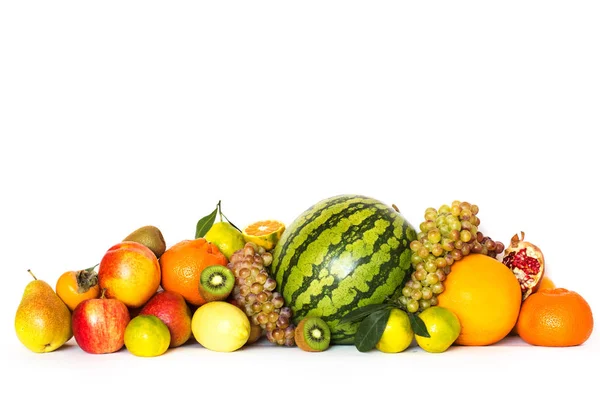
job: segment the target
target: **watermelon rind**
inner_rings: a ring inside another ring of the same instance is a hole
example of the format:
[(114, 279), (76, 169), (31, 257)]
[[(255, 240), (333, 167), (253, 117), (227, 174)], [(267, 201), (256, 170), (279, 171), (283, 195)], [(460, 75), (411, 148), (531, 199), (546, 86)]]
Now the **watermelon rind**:
[(359, 323), (339, 324), (340, 319), (347, 313), (365, 305), (382, 303), (388, 299), (397, 297), (411, 268), (410, 242), (416, 238), (416, 231), (398, 211), (377, 199), (360, 195), (339, 195), (322, 200), (299, 215), (286, 229), (274, 249), (271, 272), (286, 303), (292, 310), (294, 323), (298, 324), (301, 319), (308, 316), (318, 316), (328, 323), (332, 334), (332, 344), (352, 344)]

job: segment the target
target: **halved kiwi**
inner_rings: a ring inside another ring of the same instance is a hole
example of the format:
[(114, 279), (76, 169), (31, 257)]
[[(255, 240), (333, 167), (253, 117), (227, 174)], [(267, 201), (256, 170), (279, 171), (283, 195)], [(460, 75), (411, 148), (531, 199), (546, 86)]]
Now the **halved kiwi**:
[(329, 326), (320, 317), (306, 317), (301, 320), (295, 330), (295, 340), (298, 347), (304, 351), (315, 352), (319, 352), (328, 349), (330, 342), (331, 334)]
[(207, 302), (225, 300), (230, 294), (234, 287), (235, 277), (232, 271), (227, 267), (220, 265), (206, 267), (201, 273), (199, 285), (199, 291), (202, 296)]

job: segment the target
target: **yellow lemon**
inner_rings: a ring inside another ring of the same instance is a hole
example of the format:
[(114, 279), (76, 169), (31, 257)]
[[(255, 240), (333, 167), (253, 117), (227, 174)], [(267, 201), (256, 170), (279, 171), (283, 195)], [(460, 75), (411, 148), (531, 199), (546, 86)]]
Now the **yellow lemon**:
[(234, 253), (244, 247), (245, 241), (242, 233), (228, 222), (223, 221), (215, 223), (204, 236), (204, 239), (216, 245), (223, 254), (229, 260)]
[(231, 352), (239, 349), (248, 341), (251, 330), (249, 319), (243, 311), (237, 307), (227, 302), (221, 301), (213, 301), (200, 306), (195, 312), (192, 318), (192, 332), (196, 340), (204, 347), (210, 350), (221, 352)]
[(167, 351), (171, 340), (169, 329), (165, 323), (157, 317), (152, 315), (139, 315), (131, 320), (127, 326), (124, 335), (124, 343), (128, 351), (136, 356), (145, 357), (152, 357), (161, 355)]
[(276, 220), (262, 220), (264, 221), (259, 221), (252, 224), (243, 229), (242, 233), (246, 242), (252, 242), (264, 248), (268, 251), (273, 249), (281, 237), (285, 229), (285, 225), (281, 222)]
[(454, 342), (458, 337), (461, 330), (461, 326), (458, 318), (455, 313), (446, 308), (438, 306), (434, 306), (424, 310), (419, 316), (424, 323), (431, 338), (416, 335), (417, 344), (426, 351), (433, 353), (440, 353), (446, 351)]
[(413, 331), (411, 327), (409, 317), (404, 311), (395, 308), (392, 309), (382, 336), (376, 345), (377, 349), (385, 353), (398, 353), (403, 351), (410, 346), (414, 337)]

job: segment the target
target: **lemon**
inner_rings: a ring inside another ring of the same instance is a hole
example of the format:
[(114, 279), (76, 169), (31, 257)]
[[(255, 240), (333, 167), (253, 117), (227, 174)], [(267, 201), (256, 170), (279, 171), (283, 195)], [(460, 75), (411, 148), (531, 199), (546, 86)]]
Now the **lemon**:
[(204, 239), (216, 245), (223, 254), (229, 260), (234, 253), (244, 247), (245, 241), (242, 233), (228, 222), (216, 222), (205, 235)]
[(458, 317), (453, 312), (446, 308), (438, 306), (428, 308), (419, 314), (420, 317), (426, 326), (431, 338), (428, 338), (416, 335), (417, 344), (426, 351), (433, 353), (440, 353), (446, 351), (454, 342), (458, 337), (461, 330), (461, 326)]
[(204, 347), (210, 350), (221, 352), (232, 352), (242, 347), (249, 339), (251, 328), (249, 320), (245, 313), (237, 307), (227, 302), (221, 301), (213, 301), (200, 306), (195, 312), (192, 318), (192, 332), (196, 340)]
[(124, 343), (128, 351), (136, 356), (145, 357), (152, 357), (161, 355), (166, 352), (169, 347), (171, 339), (169, 330), (165, 323), (157, 317), (152, 315), (139, 315), (131, 320), (127, 326), (124, 335)]
[(398, 353), (403, 351), (411, 345), (414, 335), (408, 315), (404, 311), (394, 308), (393, 308), (388, 319), (386, 326), (381, 338), (376, 345), (376, 348), (382, 352), (387, 353)]
[(252, 242), (264, 248), (268, 251), (273, 249), (281, 237), (285, 229), (285, 225), (281, 222), (276, 220), (262, 220), (249, 225), (243, 229), (242, 233), (245, 241), (248, 242)]

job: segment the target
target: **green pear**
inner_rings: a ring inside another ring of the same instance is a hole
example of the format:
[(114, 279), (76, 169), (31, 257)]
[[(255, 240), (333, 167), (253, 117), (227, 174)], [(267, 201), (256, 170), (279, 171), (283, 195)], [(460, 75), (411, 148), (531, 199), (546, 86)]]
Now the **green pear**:
[(48, 283), (37, 279), (29, 269), (28, 272), (35, 278), (25, 288), (22, 299), (18, 307), (15, 318), (15, 328), (18, 339), (30, 350), (37, 353), (46, 353), (56, 350), (64, 344), (72, 337), (71, 314), (65, 303), (61, 300)]
[(234, 253), (244, 247), (245, 241), (241, 232), (228, 222), (223, 221), (221, 222), (214, 223), (204, 237), (208, 241), (216, 245), (223, 255), (229, 260)]
[(164, 253), (166, 249), (166, 245), (165, 241), (161, 232), (157, 227), (148, 225), (150, 226), (144, 226), (140, 228), (129, 234), (123, 241), (131, 241), (139, 243), (149, 248), (156, 256), (158, 259)]

